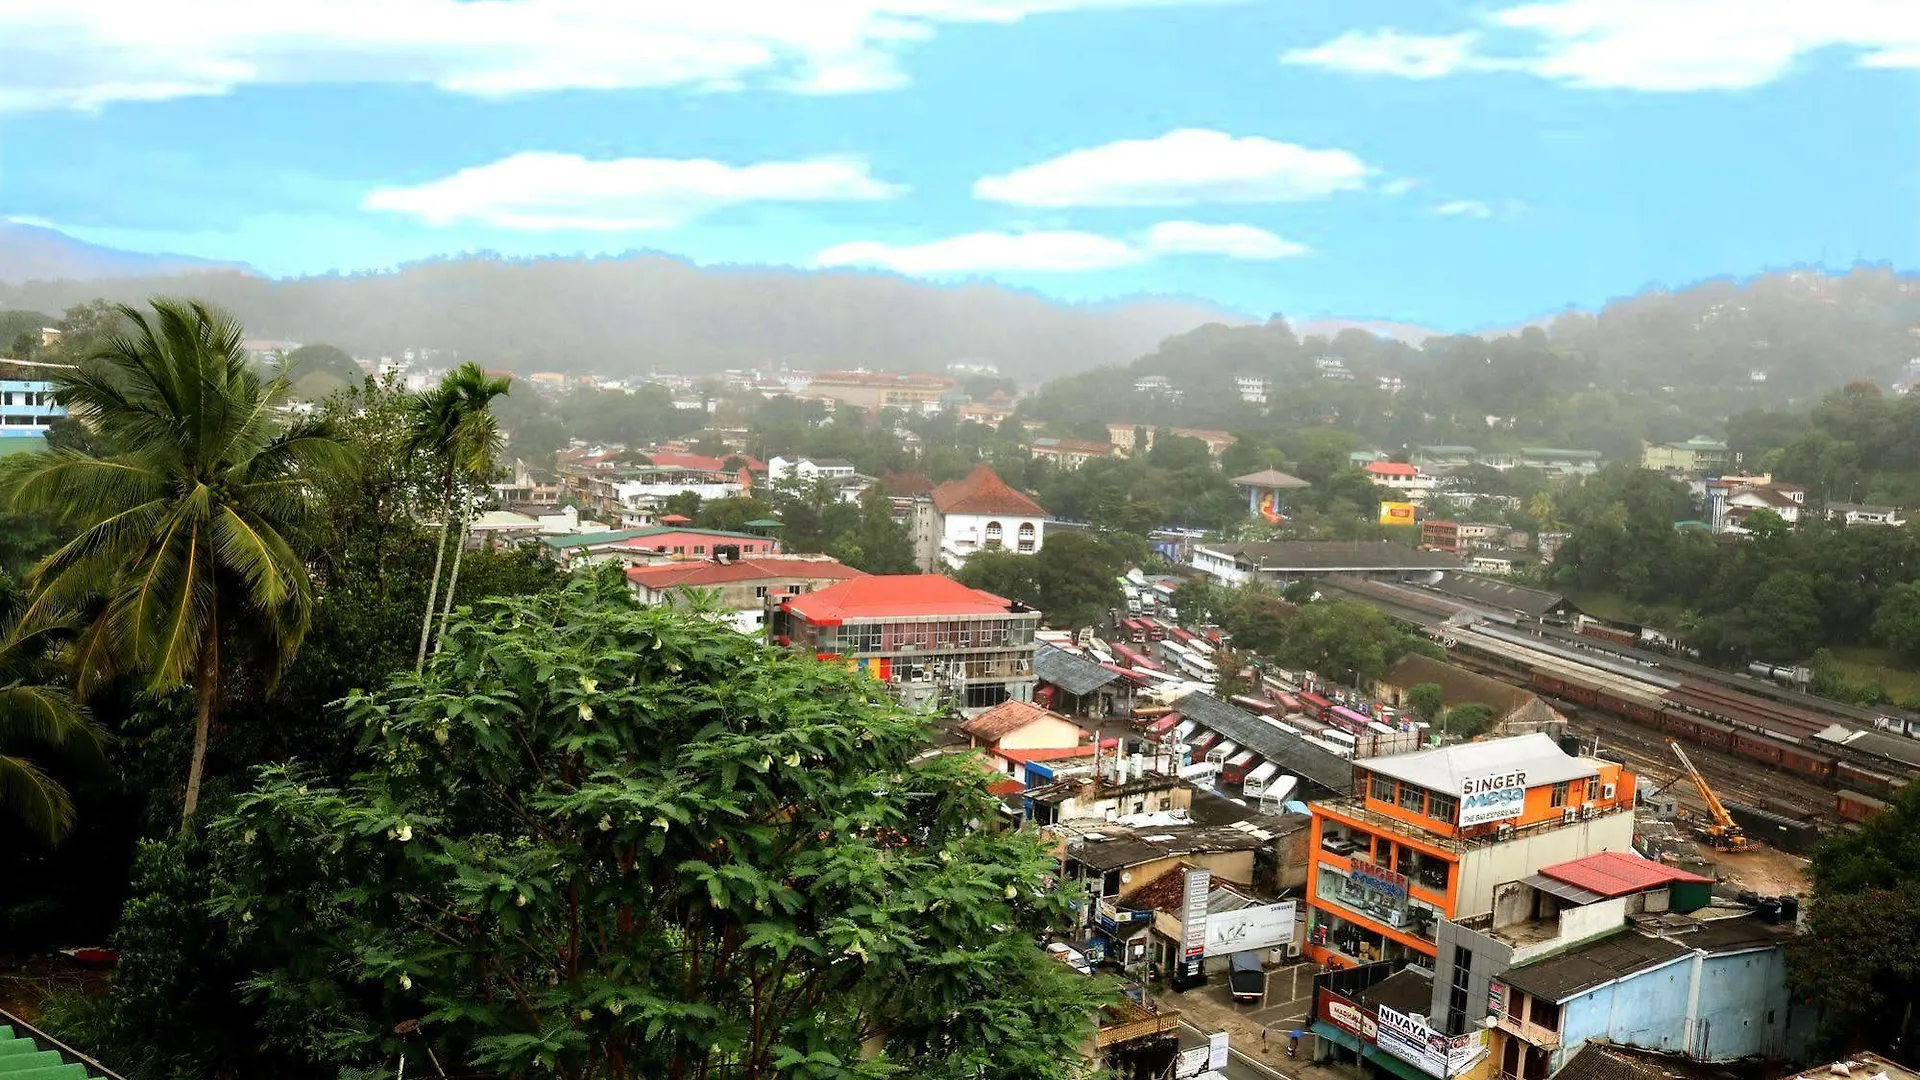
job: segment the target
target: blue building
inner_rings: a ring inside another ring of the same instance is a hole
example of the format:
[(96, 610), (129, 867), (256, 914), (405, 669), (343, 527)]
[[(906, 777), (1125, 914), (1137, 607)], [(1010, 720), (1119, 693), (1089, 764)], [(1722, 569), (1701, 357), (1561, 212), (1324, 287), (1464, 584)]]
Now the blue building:
[(0, 439), (42, 439), (53, 421), (66, 415), (65, 408), (54, 403), (52, 383), (47, 381), (25, 380), (0, 380)]
[(1798, 908), (1725, 906), (1711, 902), (1711, 880), (1623, 853), (1605, 853), (1549, 867), (1496, 888), (1493, 913), (1440, 926), (1435, 985), (1430, 1012), (1447, 1032), (1488, 1026), (1491, 1068), (1519, 1080), (1541, 1080), (1557, 1072), (1586, 1044), (1596, 1041), (1673, 1053), (1704, 1062), (1791, 1058), (1802, 1052), (1812, 1031), (1812, 1015), (1794, 1007), (1787, 988), (1785, 949), (1794, 932)]

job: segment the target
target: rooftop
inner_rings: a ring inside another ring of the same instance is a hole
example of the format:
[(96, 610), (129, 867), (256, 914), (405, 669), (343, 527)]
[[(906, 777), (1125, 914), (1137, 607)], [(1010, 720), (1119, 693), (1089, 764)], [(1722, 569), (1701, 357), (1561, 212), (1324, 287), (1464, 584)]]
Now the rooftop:
[(1273, 722), (1235, 707), (1210, 694), (1194, 692), (1172, 703), (1175, 710), (1183, 716), (1276, 764), (1287, 773), (1296, 775), (1327, 791), (1343, 794), (1352, 787), (1352, 766), (1346, 759), (1278, 728)]
[(1387, 776), (1431, 790), (1453, 793), (1462, 792), (1466, 779), (1521, 773), (1528, 788), (1599, 775), (1592, 763), (1567, 754), (1552, 738), (1539, 732), (1520, 736), (1467, 743), (1408, 754), (1366, 759), (1365, 768), (1378, 775)]
[(896, 617), (1007, 615), (1013, 608), (1008, 600), (937, 575), (886, 575), (855, 578), (785, 601), (783, 606), (793, 614), (819, 625), (836, 625), (844, 621)]
[(1435, 684), (1442, 688), (1444, 706), (1449, 707), (1476, 702), (1489, 706), (1497, 717), (1503, 717), (1519, 709), (1536, 696), (1527, 690), (1418, 653), (1408, 653), (1390, 667), (1378, 682), (1403, 689), (1422, 684)]
[(1011, 488), (987, 465), (979, 464), (963, 479), (944, 483), (933, 489), (932, 498), (937, 509), (943, 514), (994, 514), (1018, 517), (1048, 518), (1048, 512), (1030, 497)]
[(1411, 477), (1419, 475), (1417, 467), (1411, 464), (1386, 461), (1373, 461), (1364, 466), (1364, 471), (1371, 475), (1380, 476), (1403, 477)]
[(1083, 658), (1051, 645), (1040, 645), (1034, 655), (1034, 671), (1040, 681), (1056, 686), (1071, 695), (1083, 695), (1122, 679), (1121, 675), (1105, 665)]
[[(1699, 1062), (1675, 1053), (1663, 1053), (1616, 1045), (1597, 1040), (1587, 1042), (1554, 1076), (1554, 1080), (1752, 1080), (1750, 1071), (1733, 1069), (1724, 1065)], [(1807, 1080), (1830, 1080), (1822, 1076), (1809, 1076)]]
[(888, 494), (897, 497), (907, 497), (931, 492), (935, 486), (929, 478), (920, 473), (894, 473), (881, 478), (878, 482)]
[(1169, 858), (1184, 858), (1191, 855), (1255, 850), (1265, 845), (1265, 841), (1247, 831), (1231, 826), (1168, 825), (1137, 829), (1102, 824), (1099, 828), (1067, 836), (1066, 841), (1069, 856), (1087, 867), (1102, 871), (1125, 868)]
[(1686, 871), (1631, 854), (1612, 852), (1600, 852), (1586, 857), (1543, 867), (1540, 874), (1608, 898), (1642, 892), (1677, 882), (1713, 884), (1715, 879)]
[(1066, 721), (1066, 719), (1045, 709), (1017, 699), (1010, 699), (960, 724), (960, 730), (978, 739), (994, 742), (1033, 723), (1051, 718)]
[(1514, 611), (1536, 618), (1562, 607), (1568, 602), (1562, 594), (1512, 584), (1477, 575), (1449, 571), (1429, 586), (1433, 591), (1496, 609)]
[(1920, 1072), (1905, 1067), (1874, 1053), (1864, 1052), (1851, 1055), (1838, 1061), (1799, 1073), (1790, 1080), (1920, 1080)]
[(631, 568), (626, 573), (627, 580), (634, 585), (655, 590), (714, 586), (743, 581), (794, 578), (817, 580), (842, 580), (865, 576), (864, 572), (825, 557), (781, 556), (764, 558), (750, 558), (724, 563), (706, 560)]
[(1232, 483), (1242, 486), (1281, 489), (1295, 489), (1312, 487), (1308, 481), (1278, 470), (1268, 469), (1234, 478)]
[(1777, 946), (1792, 936), (1792, 925), (1766, 923), (1748, 910), (1729, 916), (1703, 918), (1673, 914), (1631, 917), (1627, 929), (1509, 970), (1503, 978), (1508, 984), (1534, 996), (1558, 1002), (1638, 972), (1660, 967), (1697, 950), (1715, 956)]
[(1426, 1014), (1430, 1007), (1432, 992), (1432, 979), (1422, 968), (1407, 967), (1360, 992), (1358, 997), (1362, 1004), (1385, 1007), (1404, 1014)]
[(1387, 541), (1289, 540), (1285, 541), (1211, 542), (1197, 545), (1263, 571), (1364, 571), (1426, 569), (1456, 569), (1462, 565), (1459, 557), (1441, 552), (1419, 551)]

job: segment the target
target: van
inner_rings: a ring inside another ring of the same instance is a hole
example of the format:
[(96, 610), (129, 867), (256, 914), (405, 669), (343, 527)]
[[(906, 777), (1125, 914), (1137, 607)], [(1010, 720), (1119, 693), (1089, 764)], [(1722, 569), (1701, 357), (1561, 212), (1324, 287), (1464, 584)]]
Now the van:
[(1233, 1000), (1237, 1003), (1246, 1002), (1259, 1003), (1263, 1001), (1266, 987), (1266, 977), (1264, 967), (1258, 953), (1251, 951), (1241, 951), (1231, 954), (1229, 961), (1229, 987)]

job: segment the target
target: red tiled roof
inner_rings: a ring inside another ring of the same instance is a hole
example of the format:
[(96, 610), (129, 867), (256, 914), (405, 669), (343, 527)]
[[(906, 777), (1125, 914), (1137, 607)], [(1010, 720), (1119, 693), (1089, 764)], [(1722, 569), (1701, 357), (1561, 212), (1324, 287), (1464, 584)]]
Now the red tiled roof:
[(1008, 486), (989, 466), (980, 463), (965, 478), (940, 485), (933, 492), (933, 501), (942, 514), (994, 514), (1043, 518), (1048, 516), (1047, 511), (1032, 499)]
[(998, 797), (1022, 792), (1026, 790), (1026, 785), (1018, 780), (1009, 778), (991, 782), (988, 788), (989, 794)]
[(817, 625), (835, 625), (845, 620), (911, 616), (1007, 614), (1010, 601), (992, 594), (973, 589), (940, 575), (886, 575), (855, 578), (784, 602), (787, 610)]
[(1538, 871), (1543, 875), (1607, 897), (1617, 897), (1640, 892), (1675, 882), (1686, 882), (1712, 884), (1714, 879), (1675, 868), (1662, 863), (1623, 853), (1603, 852), (1582, 858), (1545, 867)]
[(863, 572), (833, 560), (809, 558), (749, 558), (729, 563), (706, 561), (631, 568), (625, 573), (629, 582), (657, 591), (676, 588), (705, 587), (748, 580), (789, 578), (837, 581), (866, 576)]
[(994, 742), (1032, 723), (1057, 715), (1044, 708), (1016, 699), (1010, 699), (961, 724), (959, 729), (974, 738)]
[(1390, 462), (1373, 462), (1364, 466), (1365, 471), (1372, 475), (1380, 476), (1411, 477), (1418, 475), (1418, 469), (1411, 464)]

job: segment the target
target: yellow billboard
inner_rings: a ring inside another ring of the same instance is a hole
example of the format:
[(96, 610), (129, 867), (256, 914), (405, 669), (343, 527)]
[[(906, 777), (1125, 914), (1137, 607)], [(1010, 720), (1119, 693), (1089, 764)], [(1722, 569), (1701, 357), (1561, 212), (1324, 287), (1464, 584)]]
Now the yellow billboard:
[(1412, 525), (1416, 523), (1416, 508), (1414, 504), (1403, 502), (1381, 502), (1378, 521), (1382, 525)]

